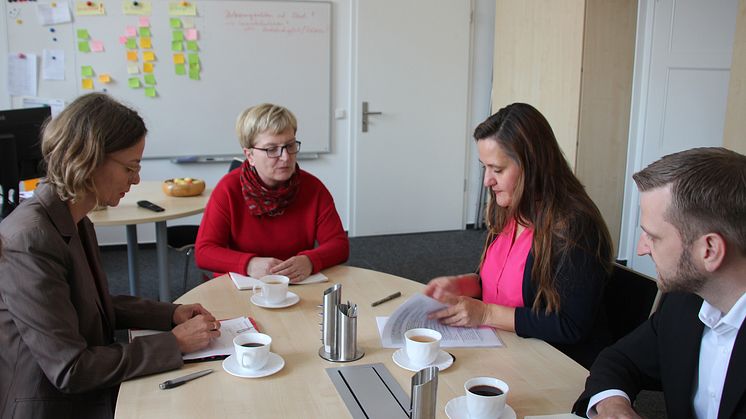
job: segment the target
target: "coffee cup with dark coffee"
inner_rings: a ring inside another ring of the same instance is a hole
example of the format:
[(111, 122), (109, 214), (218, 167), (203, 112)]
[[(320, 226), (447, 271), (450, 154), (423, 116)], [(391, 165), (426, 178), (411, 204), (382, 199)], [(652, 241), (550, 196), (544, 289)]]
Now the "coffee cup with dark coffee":
[(270, 336), (260, 333), (245, 333), (237, 336), (233, 339), (234, 348), (237, 364), (243, 368), (249, 370), (258, 370), (265, 366), (269, 357), (271, 342), (272, 340)]
[(491, 377), (477, 377), (467, 380), (464, 386), (466, 397), (467, 411), (470, 418), (476, 419), (499, 418), (505, 409), (507, 396), (509, 389), (508, 384), (501, 380)]
[(417, 367), (423, 367), (432, 364), (436, 359), (440, 350), (440, 343), (442, 336), (439, 331), (425, 328), (417, 328), (406, 331), (404, 335), (406, 355), (412, 364)]

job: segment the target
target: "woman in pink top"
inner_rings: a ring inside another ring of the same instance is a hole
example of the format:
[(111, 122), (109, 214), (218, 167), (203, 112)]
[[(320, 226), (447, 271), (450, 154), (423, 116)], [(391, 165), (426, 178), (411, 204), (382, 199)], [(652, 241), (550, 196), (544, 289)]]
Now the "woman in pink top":
[(490, 200), (485, 215), (488, 233), (478, 273), (434, 278), (426, 287), (424, 293), (450, 306), (430, 315), (453, 327), (486, 325), (547, 341), (585, 366), (589, 366), (599, 351), (609, 343), (604, 312), (599, 309), (606, 279), (611, 268), (611, 240), (601, 214), (571, 170), (561, 151), (551, 128), (541, 113), (529, 104), (515, 103), (502, 109), (479, 125), (474, 131), (480, 162), (485, 166), (484, 185), (490, 189)]

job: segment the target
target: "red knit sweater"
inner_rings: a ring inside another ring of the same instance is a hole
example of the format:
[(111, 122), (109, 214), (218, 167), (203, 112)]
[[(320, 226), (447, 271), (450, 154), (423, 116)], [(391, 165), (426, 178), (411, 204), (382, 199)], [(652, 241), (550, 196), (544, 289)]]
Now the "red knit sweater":
[(218, 273), (234, 272), (245, 274), (248, 262), (254, 256), (275, 258), (284, 260), (297, 255), (306, 255), (311, 259), (314, 273), (331, 266), (345, 262), (349, 255), (349, 242), (334, 204), (332, 196), (319, 179), (307, 172), (300, 170), (299, 188), (297, 196), (281, 216), (253, 216), (249, 214), (241, 191), (240, 178), (241, 169), (237, 168), (222, 178), (210, 196), (197, 236), (195, 257), (198, 267)]

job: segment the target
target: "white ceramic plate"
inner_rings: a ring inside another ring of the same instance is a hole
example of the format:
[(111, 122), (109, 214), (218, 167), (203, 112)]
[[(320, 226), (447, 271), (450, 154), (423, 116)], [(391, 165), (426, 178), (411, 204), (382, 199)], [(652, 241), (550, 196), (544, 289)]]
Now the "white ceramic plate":
[(412, 364), (405, 352), (404, 348), (395, 351), (392, 358), (396, 365), (407, 370), (416, 372), (427, 366), (437, 366), (441, 372), (449, 367), (453, 364), (453, 357), (448, 353), (442, 350), (441, 349), (435, 361), (431, 365), (419, 366)]
[(225, 371), (232, 375), (243, 378), (258, 378), (268, 376), (274, 374), (282, 369), (285, 363), (283, 358), (276, 353), (270, 352), (267, 363), (263, 368), (256, 370), (248, 370), (241, 367), (238, 363), (234, 354), (223, 360), (222, 366)]
[(260, 307), (267, 308), (283, 308), (291, 306), (299, 302), (301, 298), (296, 294), (292, 292), (288, 291), (285, 300), (278, 303), (272, 303), (266, 302), (261, 293), (253, 294), (250, 301), (254, 304)]
[[(469, 415), (467, 411), (466, 396), (459, 396), (449, 401), (445, 407), (445, 413), (449, 419), (469, 419)], [(516, 419), (517, 417), (516, 412), (507, 403), (505, 408), (499, 419)]]

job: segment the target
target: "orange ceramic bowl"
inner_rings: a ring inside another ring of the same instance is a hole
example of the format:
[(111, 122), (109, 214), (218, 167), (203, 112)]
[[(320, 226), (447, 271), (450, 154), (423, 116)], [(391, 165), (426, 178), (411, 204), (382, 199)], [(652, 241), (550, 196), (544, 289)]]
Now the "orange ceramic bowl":
[(199, 195), (205, 190), (205, 183), (202, 179), (186, 178), (175, 178), (163, 181), (162, 186), (163, 192), (167, 195), (177, 197), (186, 197)]

